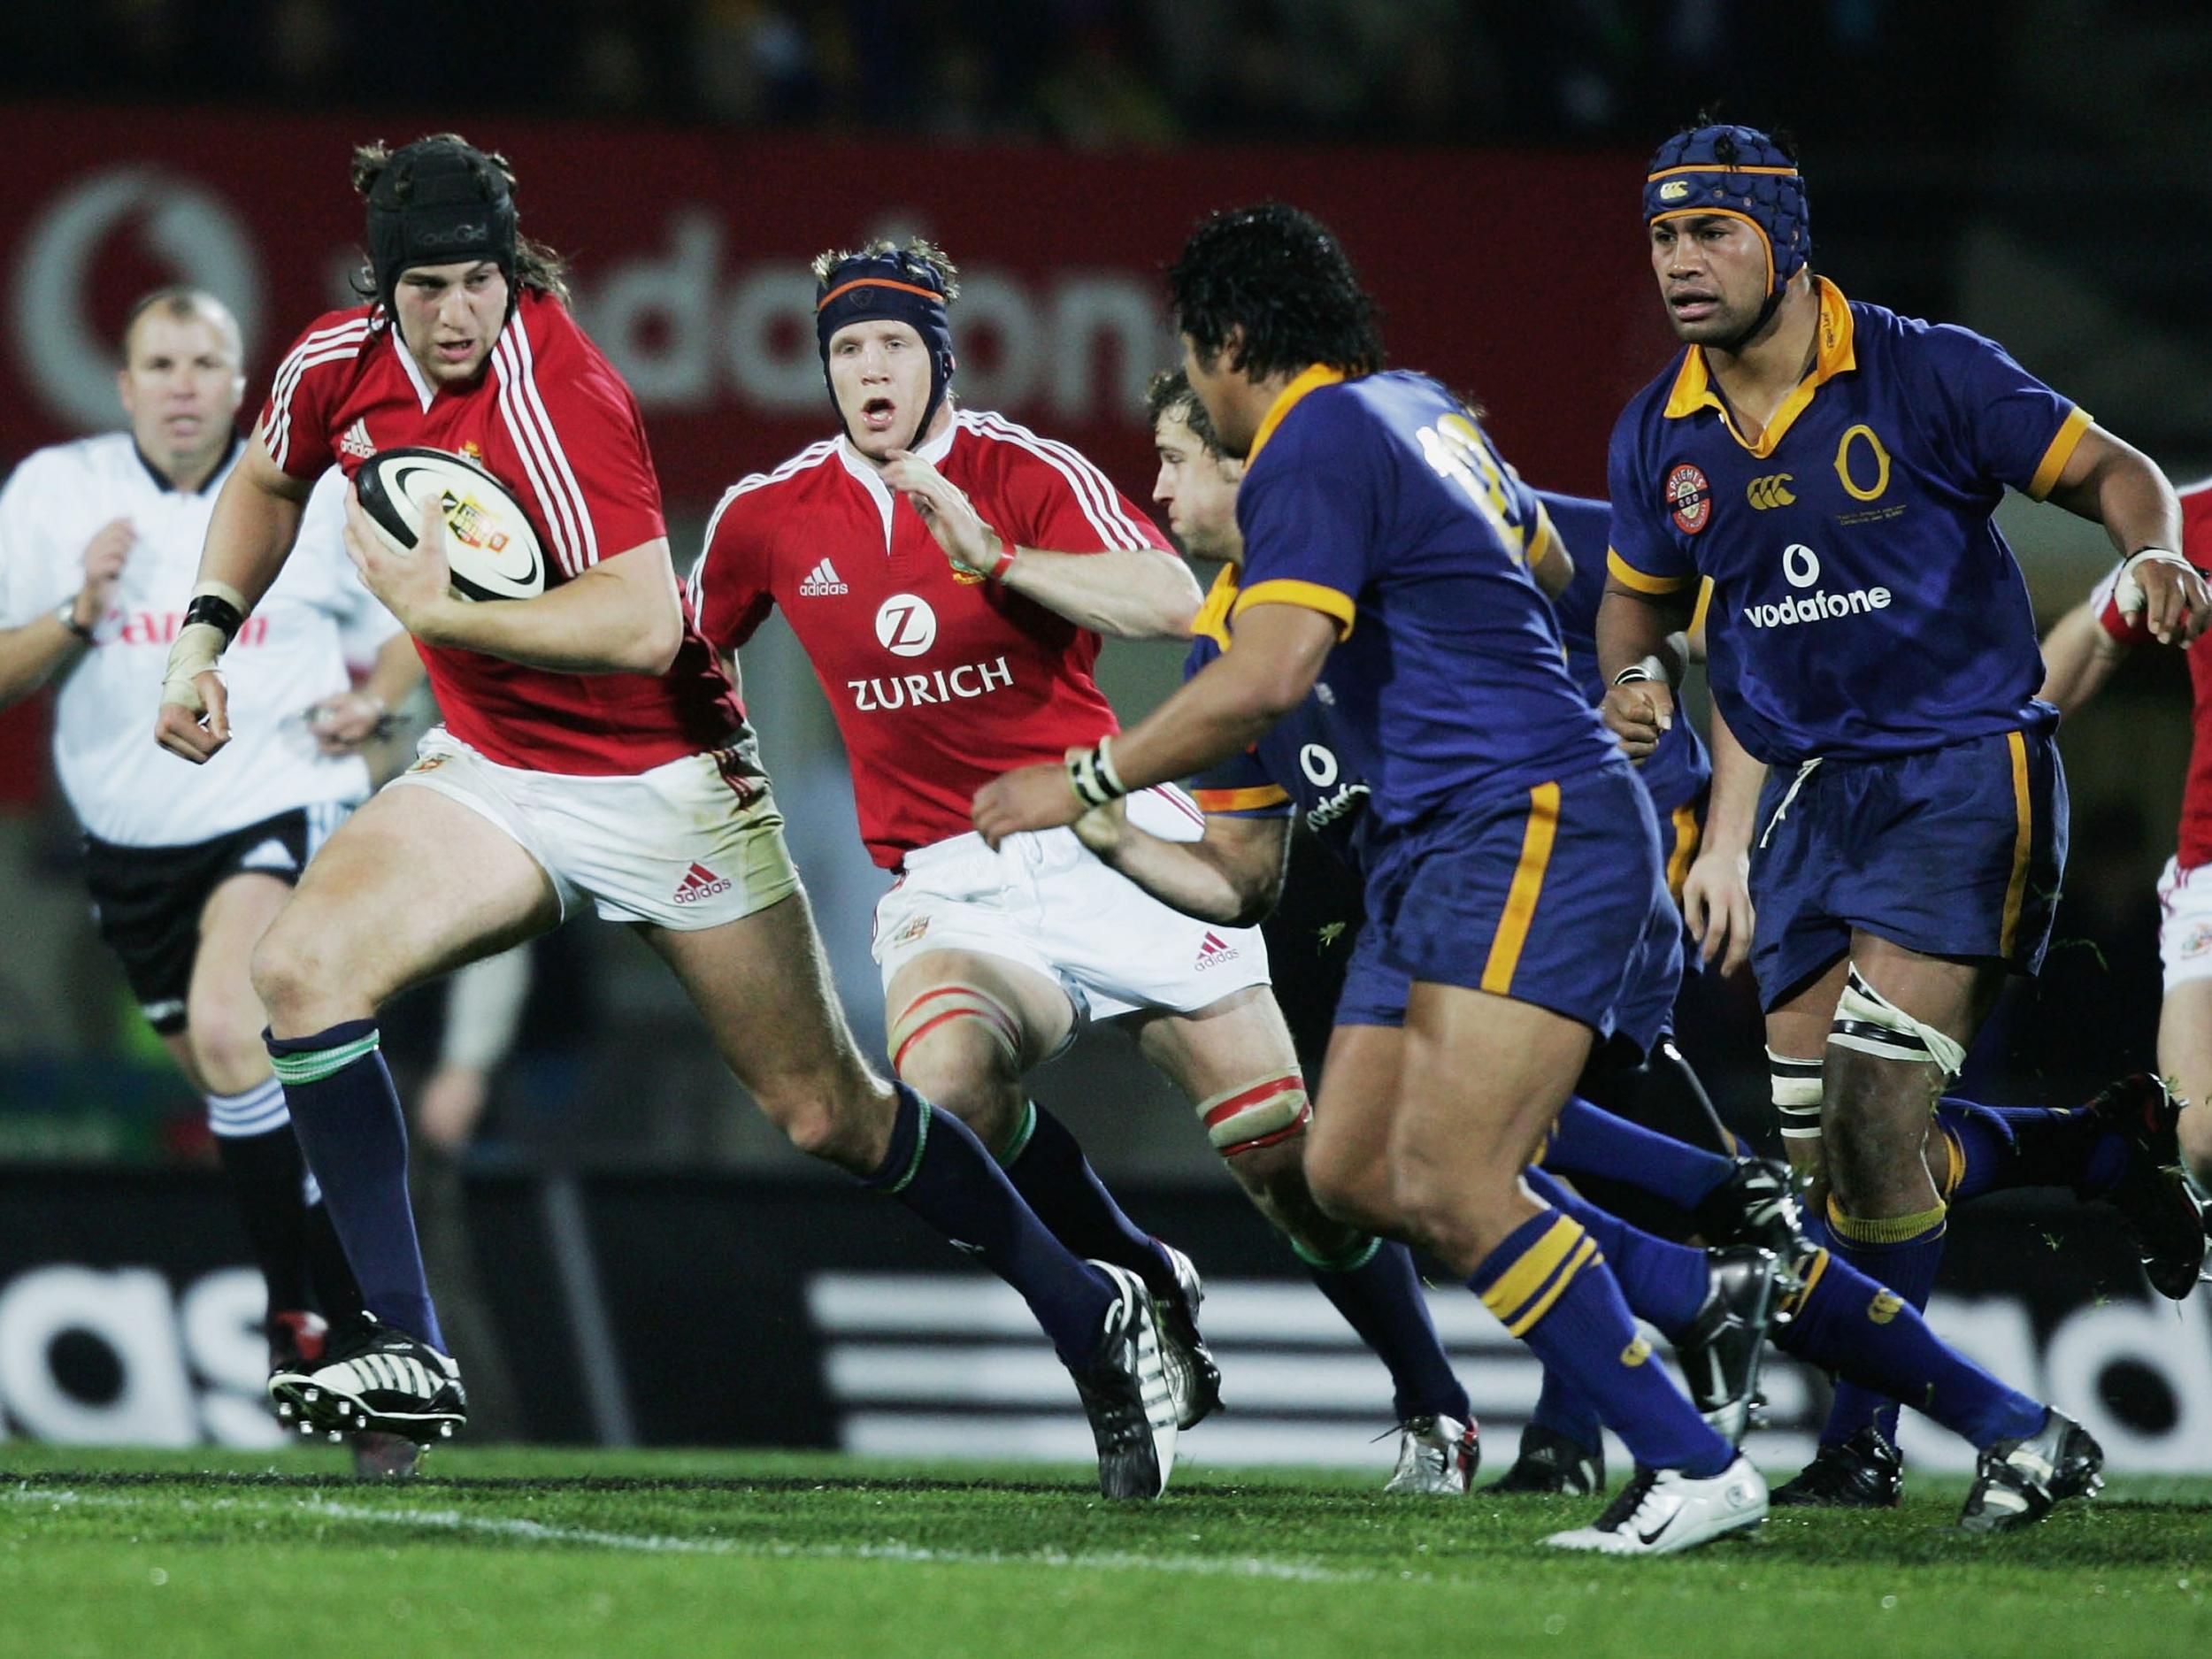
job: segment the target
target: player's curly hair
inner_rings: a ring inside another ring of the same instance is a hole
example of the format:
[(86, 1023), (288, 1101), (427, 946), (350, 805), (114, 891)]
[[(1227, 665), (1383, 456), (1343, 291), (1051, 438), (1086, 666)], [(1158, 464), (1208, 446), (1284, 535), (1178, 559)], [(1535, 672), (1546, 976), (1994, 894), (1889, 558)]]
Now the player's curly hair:
[(957, 267), (947, 254), (926, 239), (913, 236), (902, 243), (892, 238), (873, 238), (859, 250), (832, 250), (818, 254), (810, 267), (818, 284), (826, 283), (837, 267), (855, 259), (889, 257), (932, 276), (948, 304), (958, 297), (960, 290)]
[(1154, 373), (1147, 386), (1147, 425), (1156, 427), (1162, 418), (1171, 414), (1185, 423), (1210, 457), (1219, 459), (1224, 454), (1210, 418), (1181, 369), (1171, 369)]
[[(537, 289), (567, 303), (572, 303), (568, 265), (565, 257), (546, 245), (518, 232), (515, 250), (515, 280), (519, 287)], [(395, 152), (381, 139), (354, 147), (350, 162), (350, 180), (356, 193), (365, 203)], [(365, 260), (349, 279), (353, 289), (366, 300), (380, 296), (373, 265)], [(504, 178), (511, 193), (518, 187), (512, 165), (501, 152), (486, 150), (480, 152)], [(458, 134), (444, 133), (427, 136), (468, 148), (475, 148)], [(407, 186), (403, 180), (399, 187), (403, 200)]]
[(1211, 363), (1237, 334), (1230, 366), (1258, 380), (1321, 363), (1351, 376), (1377, 373), (1385, 364), (1378, 308), (1358, 282), (1350, 261), (1333, 233), (1310, 214), (1278, 202), (1217, 212), (1201, 222), (1166, 274), (1177, 327), (1196, 346), (1202, 362)]

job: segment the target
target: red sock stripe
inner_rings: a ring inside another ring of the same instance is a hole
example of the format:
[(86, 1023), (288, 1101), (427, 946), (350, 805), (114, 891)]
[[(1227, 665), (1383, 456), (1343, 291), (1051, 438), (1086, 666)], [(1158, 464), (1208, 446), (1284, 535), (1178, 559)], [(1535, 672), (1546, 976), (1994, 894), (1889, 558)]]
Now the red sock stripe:
[(1279, 1131), (1221, 1149), (1220, 1156), (1233, 1157), (1248, 1151), (1274, 1145), (1302, 1132), (1308, 1127), (1311, 1115), (1310, 1105), (1302, 1110), (1295, 1121)]
[(1296, 1075), (1287, 1075), (1268, 1080), (1225, 1099), (1205, 1112), (1202, 1120), (1210, 1129), (1280, 1094), (1303, 1090), (1303, 1079)]

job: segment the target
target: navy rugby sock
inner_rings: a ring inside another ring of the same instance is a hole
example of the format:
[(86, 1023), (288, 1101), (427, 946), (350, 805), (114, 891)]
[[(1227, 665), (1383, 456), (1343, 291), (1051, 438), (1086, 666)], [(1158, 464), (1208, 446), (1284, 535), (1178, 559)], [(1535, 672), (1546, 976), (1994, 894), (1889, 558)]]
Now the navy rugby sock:
[(2070, 1187), (2081, 1198), (2095, 1198), (2111, 1190), (2125, 1171), (2129, 1152), (2128, 1140), (2095, 1115), (2081, 1108), (1994, 1107), (1947, 1095), (1935, 1109), (1936, 1124), (1953, 1155), (1952, 1171), (1956, 1177), (1946, 1196), (1955, 1202), (1992, 1191), (2024, 1187)]
[(1578, 1221), (1594, 1240), (1630, 1310), (1671, 1336), (1694, 1318), (1709, 1289), (1706, 1254), (1700, 1248), (1663, 1240), (1640, 1230), (1585, 1200), (1541, 1171), (1531, 1169), (1523, 1178), (1538, 1197)]
[(359, 1284), (363, 1303), (380, 1320), (447, 1352), (427, 1286), (408, 1190), (406, 1133), (400, 1102), (380, 1054), (379, 1027), (373, 1019), (349, 1020), (306, 1036), (282, 1040), (265, 1032), (265, 1040), (291, 1110), (293, 1127), (322, 1188), (330, 1217)]
[[(1845, 1222), (1831, 1198), (1827, 1215), (1807, 1231), (1815, 1242), (1827, 1246), (1834, 1256), (1890, 1291), (1900, 1303), (1915, 1310), (1925, 1310), (1939, 1266), (1947, 1217), (1945, 1205), (1912, 1217)], [(1871, 1424), (1893, 1444), (1897, 1432), (1898, 1407), (1893, 1398), (1847, 1379), (1839, 1382), (1818, 1442), (1824, 1446), (1841, 1443)]]
[(1453, 1371), (1432, 1322), (1410, 1251), (1402, 1244), (1374, 1237), (1334, 1260), (1317, 1256), (1293, 1240), (1293, 1248), (1322, 1293), (1386, 1366), (1394, 1384), (1394, 1408), (1401, 1423), (1423, 1416), (1446, 1416), (1464, 1422), (1471, 1418), (1471, 1399)]
[(1540, 1394), (1530, 1417), (1530, 1425), (1544, 1429), (1587, 1453), (1598, 1453), (1602, 1447), (1602, 1427), (1597, 1414), (1580, 1390), (1555, 1371), (1546, 1368)]
[(2009, 1387), (1938, 1339), (1916, 1308), (1824, 1249), (1811, 1257), (1804, 1271), (1808, 1286), (1790, 1306), (1791, 1321), (1772, 1327), (1771, 1336), (1778, 1348), (1847, 1378), (1855, 1390), (1908, 1402), (1984, 1450), (1998, 1440), (2033, 1435), (2043, 1423), (2044, 1407)]
[(1128, 1217), (1090, 1166), (1078, 1141), (1064, 1124), (1030, 1102), (1013, 1136), (997, 1156), (1009, 1180), (1036, 1217), (1078, 1257), (1104, 1260), (1139, 1273), (1156, 1295), (1175, 1291), (1174, 1271), (1155, 1240)]
[(1728, 1157), (1639, 1125), (1575, 1095), (1562, 1109), (1542, 1156), (1545, 1169), (1613, 1179), (1660, 1197), (1689, 1211), (1728, 1179), (1735, 1167)]
[[(253, 1256), (265, 1282), (269, 1313), (312, 1309), (306, 1228), (307, 1209), (302, 1195), (303, 1156), (288, 1122), (264, 1133), (241, 1135), (218, 1132), (214, 1138), (219, 1160), (236, 1202)], [(273, 1077), (266, 1087), (281, 1101), (280, 1087)]]
[(1639, 1336), (1620, 1289), (1596, 1243), (1580, 1223), (1548, 1206), (1509, 1234), (1480, 1264), (1468, 1283), (1511, 1334), (1522, 1340), (1548, 1368), (1559, 1370), (1588, 1396), (1604, 1423), (1620, 1437), (1639, 1465), (1680, 1469), (1696, 1478), (1717, 1474), (1732, 1462), (1734, 1452), (1696, 1413)]
[(1065, 1364), (1087, 1365), (1095, 1359), (1106, 1315), (1117, 1294), (1106, 1276), (1072, 1254), (1040, 1220), (972, 1133), (958, 1118), (928, 1103), (904, 1083), (895, 1083), (897, 1101), (890, 1145), (881, 1165), (860, 1180), (864, 1187), (895, 1198), (949, 1240), (974, 1255), (1023, 1295)]

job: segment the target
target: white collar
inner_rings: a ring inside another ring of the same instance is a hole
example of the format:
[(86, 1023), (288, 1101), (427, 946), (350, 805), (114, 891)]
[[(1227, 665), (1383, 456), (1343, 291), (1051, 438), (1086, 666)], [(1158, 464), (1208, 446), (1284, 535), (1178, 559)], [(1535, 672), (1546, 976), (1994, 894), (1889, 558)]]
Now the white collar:
[[(895, 495), (884, 480), (879, 469), (860, 453), (847, 434), (841, 432), (835, 451), (843, 468), (868, 490), (879, 509), (887, 554), (891, 545)], [(936, 465), (948, 456), (963, 421), (962, 412), (956, 411), (954, 419), (939, 436), (931, 440), (912, 451), (918, 458)]]

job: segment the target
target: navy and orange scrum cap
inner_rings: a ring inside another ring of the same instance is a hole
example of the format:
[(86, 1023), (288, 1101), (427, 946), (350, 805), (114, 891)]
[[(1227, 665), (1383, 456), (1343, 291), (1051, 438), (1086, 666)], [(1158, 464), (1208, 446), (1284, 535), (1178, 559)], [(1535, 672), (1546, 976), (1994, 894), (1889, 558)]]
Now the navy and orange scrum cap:
[(1747, 220), (1761, 234), (1769, 252), (1770, 296), (1781, 295), (1791, 277), (1808, 263), (1811, 249), (1805, 188), (1794, 159), (1768, 134), (1746, 126), (1709, 125), (1685, 131), (1666, 142), (1651, 159), (1643, 192), (1643, 213), (1647, 226), (1667, 219), (1718, 214)]
[(411, 266), (488, 260), (496, 264), (509, 280), (511, 303), (516, 266), (517, 217), (504, 163), (451, 134), (422, 138), (391, 153), (367, 191), (367, 243), (378, 296), (389, 311), (398, 278)]
[(829, 380), (829, 344), (838, 330), (858, 322), (887, 319), (906, 322), (916, 329), (928, 352), (931, 367), (930, 397), (907, 446), (920, 444), (947, 394), (956, 366), (947, 308), (959, 291), (950, 266), (923, 243), (909, 250), (878, 242), (862, 252), (824, 256), (816, 261), (818, 344), (834, 408), (835, 388)]

